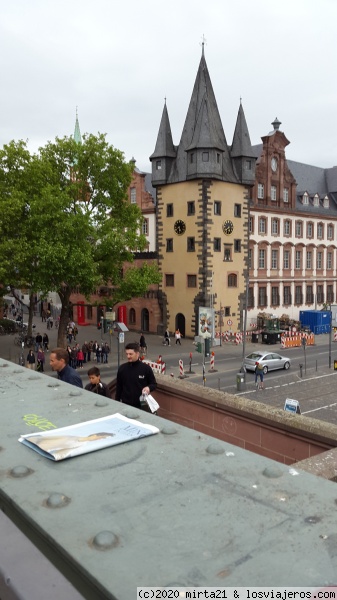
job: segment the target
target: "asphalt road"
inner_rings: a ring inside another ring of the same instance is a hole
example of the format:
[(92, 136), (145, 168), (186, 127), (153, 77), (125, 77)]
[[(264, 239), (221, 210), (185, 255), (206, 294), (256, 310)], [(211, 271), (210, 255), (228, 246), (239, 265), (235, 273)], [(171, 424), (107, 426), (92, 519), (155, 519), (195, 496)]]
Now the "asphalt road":
[[(302, 348), (281, 349), (280, 344), (272, 345), (245, 343), (245, 355), (257, 349), (275, 351), (289, 357), (291, 361), (291, 368), (287, 371), (282, 370), (268, 373), (265, 377), (265, 389), (256, 391), (254, 373), (247, 372), (244, 385), (237, 385), (237, 375), (241, 367), (243, 356), (243, 346), (229, 343), (214, 347), (214, 369), (211, 369), (210, 357), (206, 357), (203, 368), (203, 356), (196, 351), (196, 347), (191, 339), (183, 339), (180, 347), (173, 339), (169, 347), (163, 345), (161, 336), (146, 334), (148, 348), (147, 359), (157, 361), (160, 355), (165, 362), (167, 376), (180, 377), (179, 359), (183, 361), (184, 375), (188, 381), (233, 394), (240, 395), (283, 409), (286, 398), (297, 399), (300, 403), (301, 412), (315, 418), (337, 423), (337, 406), (336, 379), (337, 371), (334, 371), (334, 359), (337, 359), (337, 343), (332, 341), (330, 352), (329, 335), (316, 336), (315, 345)], [(111, 352), (108, 365), (99, 365), (103, 382), (109, 382), (116, 376), (118, 365), (124, 361), (124, 344), (119, 344), (117, 337), (102, 334), (94, 326), (79, 327), (77, 340), (80, 344), (90, 340), (103, 340), (111, 344)], [(21, 350), (14, 342), (14, 336), (0, 336), (0, 356), (18, 364)], [(57, 331), (53, 329), (47, 332), (50, 339), (50, 349), (56, 346)], [(140, 333), (128, 332), (125, 336), (125, 343), (132, 341), (139, 341)], [(87, 368), (97, 363), (93, 362), (79, 371), (84, 384), (88, 383)], [(46, 324), (36, 319), (35, 333), (39, 331), (43, 334), (46, 330)], [(49, 357), (47, 353), (45, 375), (55, 376), (49, 365)], [(24, 359), (28, 353), (28, 349), (24, 348)], [(329, 358), (332, 364), (329, 369)]]

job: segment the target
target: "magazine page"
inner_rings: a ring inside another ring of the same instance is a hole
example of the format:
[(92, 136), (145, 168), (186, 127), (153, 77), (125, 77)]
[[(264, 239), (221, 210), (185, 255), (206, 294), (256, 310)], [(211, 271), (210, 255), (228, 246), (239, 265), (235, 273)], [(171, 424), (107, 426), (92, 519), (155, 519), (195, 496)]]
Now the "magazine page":
[(116, 413), (116, 414), (85, 422), (53, 430), (29, 434), (21, 436), (18, 441), (28, 446), (42, 455), (52, 460), (57, 461), (92, 452), (104, 448), (124, 443), (158, 433), (159, 429), (152, 425), (140, 423), (136, 420), (127, 418), (123, 415)]

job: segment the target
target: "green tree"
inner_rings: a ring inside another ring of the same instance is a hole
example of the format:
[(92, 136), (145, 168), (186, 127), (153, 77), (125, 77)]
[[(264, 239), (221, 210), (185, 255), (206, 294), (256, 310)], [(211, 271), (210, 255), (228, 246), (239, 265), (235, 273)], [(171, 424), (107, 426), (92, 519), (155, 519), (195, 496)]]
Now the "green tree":
[(160, 277), (157, 268), (146, 265), (140, 270), (130, 266), (122, 277), (122, 268), (125, 263), (132, 264), (135, 252), (145, 249), (147, 239), (141, 234), (142, 216), (138, 206), (127, 202), (126, 192), (131, 179), (133, 165), (125, 162), (123, 153), (107, 143), (104, 135), (85, 135), (81, 144), (68, 137), (49, 142), (34, 155), (30, 155), (24, 142), (12, 142), (0, 152), (0, 211), (7, 216), (0, 222), (0, 251), (2, 258), (0, 269), (1, 281), (16, 288), (29, 287), (31, 298), (37, 291), (45, 295), (52, 291), (58, 292), (62, 305), (58, 335), (58, 345), (65, 345), (71, 293), (75, 288), (88, 297), (101, 283), (112, 286), (113, 303), (143, 294), (151, 283), (159, 283)]

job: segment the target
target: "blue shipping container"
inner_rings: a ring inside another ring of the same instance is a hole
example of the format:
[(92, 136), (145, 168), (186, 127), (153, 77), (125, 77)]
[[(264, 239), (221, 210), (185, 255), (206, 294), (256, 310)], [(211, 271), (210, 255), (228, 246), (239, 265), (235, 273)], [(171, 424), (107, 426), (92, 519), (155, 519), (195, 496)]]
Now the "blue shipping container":
[(299, 319), (302, 327), (310, 327), (311, 332), (317, 335), (317, 334), (330, 333), (330, 323), (331, 315), (330, 311), (308, 310), (300, 311)]

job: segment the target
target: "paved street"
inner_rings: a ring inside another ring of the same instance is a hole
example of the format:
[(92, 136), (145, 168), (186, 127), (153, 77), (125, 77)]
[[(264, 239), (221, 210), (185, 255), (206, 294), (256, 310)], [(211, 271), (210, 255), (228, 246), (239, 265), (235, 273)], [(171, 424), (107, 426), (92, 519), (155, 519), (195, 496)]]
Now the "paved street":
[[(337, 372), (333, 368), (333, 362), (337, 357), (337, 343), (332, 342), (331, 350), (332, 366), (329, 370), (329, 335), (316, 336), (315, 346), (307, 347), (305, 360), (303, 348), (281, 349), (279, 345), (267, 346), (263, 344), (246, 343), (245, 354), (257, 349), (270, 349), (290, 357), (293, 363), (289, 371), (276, 371), (268, 373), (265, 378), (265, 390), (256, 391), (253, 373), (246, 373), (246, 389), (238, 390), (236, 378), (241, 365), (243, 354), (243, 346), (229, 343), (212, 348), (215, 354), (214, 370), (210, 369), (210, 357), (205, 358), (205, 382), (203, 378), (203, 356), (197, 352), (192, 339), (183, 339), (181, 346), (175, 344), (175, 340), (171, 338), (171, 347), (163, 346), (161, 336), (146, 334), (148, 349), (147, 359), (154, 361), (161, 355), (166, 364), (166, 376), (179, 377), (179, 360), (183, 361), (184, 371), (188, 381), (234, 394), (239, 395), (279, 408), (283, 409), (286, 398), (299, 400), (301, 412), (315, 418), (337, 423), (337, 407), (336, 378)], [(99, 364), (103, 382), (110, 382), (116, 375), (118, 363), (124, 362), (124, 345), (118, 343), (116, 335), (103, 334), (93, 326), (80, 327), (77, 340), (81, 346), (84, 341), (105, 340), (112, 346), (108, 365)], [(0, 336), (0, 357), (19, 364), (20, 348), (14, 344), (14, 336)], [(50, 349), (56, 346), (57, 330), (47, 330), (46, 324), (35, 318), (35, 332), (48, 333), (50, 341)], [(125, 335), (125, 343), (132, 341), (139, 341), (140, 333), (128, 332)], [(84, 384), (88, 383), (87, 373), (88, 367), (97, 364), (93, 361), (79, 372)], [(49, 356), (47, 352), (45, 370), (47, 376), (54, 376), (49, 365)], [(25, 347), (24, 352), (25, 360), (29, 350)], [(302, 373), (298, 367), (303, 364)], [(307, 367), (305, 372), (305, 361)]]

